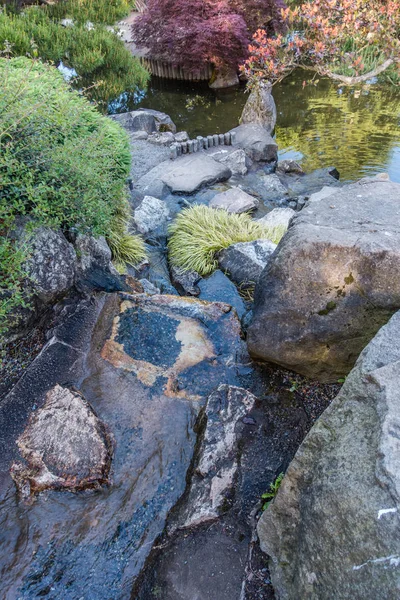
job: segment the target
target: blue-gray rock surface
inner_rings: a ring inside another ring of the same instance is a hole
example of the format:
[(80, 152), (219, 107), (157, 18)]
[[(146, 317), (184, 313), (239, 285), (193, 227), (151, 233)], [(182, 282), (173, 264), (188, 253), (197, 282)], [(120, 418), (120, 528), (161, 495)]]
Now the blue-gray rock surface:
[(363, 351), (338, 396), (315, 424), (299, 449), (284, 478), (276, 498), (263, 514), (257, 527), (262, 549), (271, 557), (269, 563), (273, 584), (279, 600), (311, 599), (316, 600), (349, 600), (398, 600), (400, 590), (400, 396), (399, 391), (400, 369), (400, 314), (398, 311)]

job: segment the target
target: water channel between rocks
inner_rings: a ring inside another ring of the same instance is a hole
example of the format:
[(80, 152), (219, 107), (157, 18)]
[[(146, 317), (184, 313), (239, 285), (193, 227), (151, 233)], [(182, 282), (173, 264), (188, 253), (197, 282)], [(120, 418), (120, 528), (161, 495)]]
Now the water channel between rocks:
[[(393, 181), (400, 181), (400, 110), (399, 103), (400, 91), (398, 87), (378, 84), (349, 87), (325, 78), (313, 78), (308, 73), (299, 70), (272, 88), (278, 112), (276, 136), (281, 158), (302, 159), (302, 166), (307, 171), (331, 165), (337, 166), (342, 181), (351, 181), (367, 175), (388, 172)], [(243, 88), (215, 93), (205, 85), (163, 80), (155, 77), (150, 82), (148, 91), (134, 95), (125, 94), (109, 104), (109, 112), (116, 113), (143, 107), (162, 111), (169, 114), (180, 130), (187, 130), (191, 137), (225, 132), (236, 126), (247, 98)]]

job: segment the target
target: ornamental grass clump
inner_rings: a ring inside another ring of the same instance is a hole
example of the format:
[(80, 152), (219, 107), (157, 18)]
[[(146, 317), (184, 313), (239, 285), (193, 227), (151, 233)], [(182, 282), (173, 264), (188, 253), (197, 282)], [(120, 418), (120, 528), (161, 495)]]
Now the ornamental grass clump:
[(284, 227), (270, 227), (253, 219), (247, 214), (231, 214), (224, 210), (216, 210), (203, 205), (196, 205), (181, 212), (169, 229), (170, 237), (168, 246), (170, 263), (185, 270), (193, 270), (204, 276), (210, 274), (217, 268), (218, 264), (216, 257), (217, 253), (235, 243), (254, 241), (258, 239), (268, 239), (277, 244), (286, 232)]

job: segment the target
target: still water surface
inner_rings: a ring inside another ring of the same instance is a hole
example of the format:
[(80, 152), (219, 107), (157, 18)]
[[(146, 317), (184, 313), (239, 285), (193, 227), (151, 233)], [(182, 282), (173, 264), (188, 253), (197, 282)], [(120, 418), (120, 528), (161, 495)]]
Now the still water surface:
[[(304, 169), (309, 170), (330, 165), (336, 166), (340, 172), (342, 181), (351, 181), (366, 175), (373, 175), (380, 172), (388, 172), (393, 181), (400, 181), (400, 88), (388, 85), (384, 86), (378, 84), (348, 87), (324, 78), (315, 81), (303, 71), (298, 71), (275, 86), (273, 90), (278, 112), (276, 135), (281, 157), (301, 159)], [(242, 88), (216, 94), (206, 86), (152, 78), (148, 91), (134, 96), (126, 94), (109, 104), (109, 112), (122, 112), (140, 107), (160, 110), (170, 115), (181, 130), (186, 130), (192, 136), (224, 132), (237, 125), (247, 96)]]

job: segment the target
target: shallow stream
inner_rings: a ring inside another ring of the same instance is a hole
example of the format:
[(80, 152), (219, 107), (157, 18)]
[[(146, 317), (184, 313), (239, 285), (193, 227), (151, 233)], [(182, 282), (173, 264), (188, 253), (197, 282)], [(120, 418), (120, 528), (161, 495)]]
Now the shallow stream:
[[(367, 175), (373, 175), (380, 172), (388, 172), (393, 181), (400, 181), (400, 91), (398, 87), (378, 84), (349, 87), (325, 78), (317, 79), (300, 70), (273, 87), (273, 92), (278, 112), (276, 135), (281, 157), (301, 159), (303, 166), (307, 171), (334, 164), (340, 173), (342, 181), (351, 181)], [(187, 130), (192, 137), (227, 131), (236, 126), (247, 98), (243, 88), (215, 93), (205, 85), (164, 80), (152, 78), (148, 90), (134, 95), (125, 94), (109, 104), (109, 112), (114, 113), (141, 108), (151, 108), (165, 112), (171, 116), (180, 130)]]

